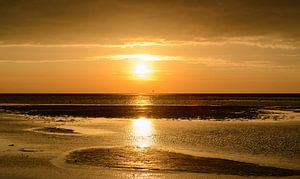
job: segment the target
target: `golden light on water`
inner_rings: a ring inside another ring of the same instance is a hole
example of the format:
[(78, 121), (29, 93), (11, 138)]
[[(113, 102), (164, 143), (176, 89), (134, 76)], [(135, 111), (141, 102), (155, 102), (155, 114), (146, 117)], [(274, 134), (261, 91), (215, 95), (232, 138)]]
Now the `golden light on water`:
[(146, 118), (142, 117), (135, 120), (134, 119), (132, 123), (134, 143), (137, 147), (143, 148), (150, 147), (153, 143), (153, 138), (152, 140), (154, 130), (153, 126), (152, 121)]
[(151, 99), (152, 99), (150, 96), (146, 95), (137, 95), (139, 96), (135, 96), (133, 99), (133, 103), (134, 105), (143, 106), (151, 105), (152, 103)]

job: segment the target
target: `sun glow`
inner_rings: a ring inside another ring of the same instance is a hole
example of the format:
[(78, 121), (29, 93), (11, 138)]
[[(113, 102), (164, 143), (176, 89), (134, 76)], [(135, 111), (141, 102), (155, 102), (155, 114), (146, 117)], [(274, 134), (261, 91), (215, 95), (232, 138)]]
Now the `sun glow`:
[(157, 55), (145, 54), (128, 54), (126, 55), (117, 55), (111, 56), (112, 60), (129, 60), (132, 65), (132, 69), (130, 70), (130, 74), (131, 74), (134, 80), (153, 80), (154, 78), (153, 74), (157, 71), (152, 69), (154, 65), (157, 61), (170, 60), (171, 57), (166, 57)]
[(159, 57), (150, 55), (145, 55), (139, 54), (134, 56), (135, 60), (134, 63), (134, 67), (133, 72), (132, 72), (135, 78), (135, 79), (140, 80), (150, 80), (152, 75), (154, 71), (151, 67), (151, 61), (159, 60)]
[(142, 79), (147, 79), (152, 71), (146, 63), (141, 63), (141, 62), (137, 64), (135, 68), (133, 73), (137, 78)]

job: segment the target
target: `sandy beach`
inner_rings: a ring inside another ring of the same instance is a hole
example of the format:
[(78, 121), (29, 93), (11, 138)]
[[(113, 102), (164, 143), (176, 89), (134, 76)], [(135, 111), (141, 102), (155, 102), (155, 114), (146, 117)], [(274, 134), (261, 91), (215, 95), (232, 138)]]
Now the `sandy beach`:
[(299, 131), (300, 123), (298, 119), (281, 121), (213, 121), (150, 119), (143, 118), (137, 119), (114, 119), (67, 117), (50, 117), (32, 116), (8, 113), (3, 111), (0, 114), (0, 136), (1, 147), (0, 164), (1, 168), (0, 177), (5, 178), (99, 178), (228, 178), (241, 178), (249, 176), (254, 176), (260, 178), (282, 176), (280, 177), (298, 178), (300, 173)]

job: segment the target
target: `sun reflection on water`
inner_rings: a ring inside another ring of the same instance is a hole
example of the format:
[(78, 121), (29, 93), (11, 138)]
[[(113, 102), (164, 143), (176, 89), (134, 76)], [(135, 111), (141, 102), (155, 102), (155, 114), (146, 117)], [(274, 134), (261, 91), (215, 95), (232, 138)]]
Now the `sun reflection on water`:
[(138, 146), (137, 147), (143, 148), (150, 147), (152, 144), (153, 146), (153, 134), (154, 130), (153, 126), (152, 121), (146, 118), (142, 117), (135, 120), (134, 119), (132, 123), (133, 131), (134, 145)]
[(142, 95), (137, 95), (139, 96), (135, 96), (133, 99), (133, 104), (140, 106), (145, 106), (150, 105), (152, 104), (151, 99), (151, 97), (150, 96)]

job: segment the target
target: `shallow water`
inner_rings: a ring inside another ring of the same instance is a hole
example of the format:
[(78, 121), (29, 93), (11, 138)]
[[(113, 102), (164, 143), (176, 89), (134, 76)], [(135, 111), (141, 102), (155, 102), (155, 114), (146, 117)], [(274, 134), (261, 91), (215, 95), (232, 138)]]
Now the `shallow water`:
[(153, 148), (160, 149), (164, 151), (172, 151), (197, 156), (202, 156), (227, 159), (231, 160), (254, 163), (269, 166), (274, 166), (286, 168), (300, 169), (300, 121), (227, 121), (223, 122), (219, 121), (177, 120), (155, 119), (142, 118), (134, 119), (109, 119), (85, 118), (77, 122), (63, 124), (58, 126), (64, 128), (71, 129), (78, 133), (89, 137), (96, 140), (94, 144), (88, 147), (106, 146), (119, 147), (124, 147), (129, 146), (141, 148)]
[(142, 94), (126, 94), (36, 94), (0, 94), (0, 109), (32, 115), (53, 116), (95, 117), (114, 118), (132, 118), (145, 117), (149, 118), (188, 119), (194, 119), (235, 120), (264, 119), (271, 113), (267, 110), (281, 110), (299, 112), (300, 106), (300, 94)]
[(234, 94), (236, 93), (222, 94), (215, 93), (207, 94), (178, 93), (172, 94), (157, 94), (153, 93), (151, 94), (0, 94), (0, 104), (81, 104), (116, 105), (157, 105), (161, 106), (166, 105), (192, 106), (230, 105), (257, 106), (268, 105), (279, 106), (283, 105), (294, 106), (299, 106), (300, 94)]

